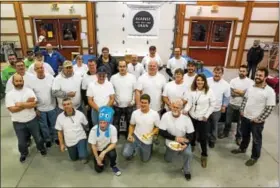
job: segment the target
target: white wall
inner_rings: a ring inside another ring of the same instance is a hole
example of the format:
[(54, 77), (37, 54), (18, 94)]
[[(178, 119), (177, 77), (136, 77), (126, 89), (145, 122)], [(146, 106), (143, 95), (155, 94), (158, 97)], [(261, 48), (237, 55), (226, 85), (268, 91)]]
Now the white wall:
[[(174, 18), (176, 9), (176, 5), (167, 3), (163, 4), (160, 8), (160, 16), (159, 37), (156, 39), (127, 38), (127, 32), (122, 30), (123, 27), (126, 28), (126, 18), (128, 15), (128, 9), (127, 5), (123, 3), (107, 2), (97, 2), (96, 5), (96, 12), (98, 16), (96, 26), (98, 28), (97, 35), (98, 44), (97, 49), (99, 54), (103, 46), (107, 46), (110, 50), (111, 55), (119, 55), (121, 56), (125, 54), (126, 49), (130, 49), (135, 52), (140, 56), (147, 55), (149, 46), (155, 45), (159, 54), (165, 63), (166, 63), (169, 57), (172, 52), (171, 48), (173, 47), (174, 31), (173, 33), (174, 23), (175, 19)], [(121, 17), (124, 13), (125, 18)], [(124, 39), (125, 44), (121, 43)]]

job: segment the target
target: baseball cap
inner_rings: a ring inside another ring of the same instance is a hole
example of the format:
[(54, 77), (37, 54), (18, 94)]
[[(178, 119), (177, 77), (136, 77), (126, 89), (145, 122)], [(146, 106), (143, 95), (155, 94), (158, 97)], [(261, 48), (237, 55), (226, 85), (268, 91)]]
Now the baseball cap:
[(63, 67), (68, 67), (73, 66), (71, 61), (66, 60), (65, 62), (64, 60)]
[(106, 69), (102, 66), (97, 69), (97, 74), (106, 74)]

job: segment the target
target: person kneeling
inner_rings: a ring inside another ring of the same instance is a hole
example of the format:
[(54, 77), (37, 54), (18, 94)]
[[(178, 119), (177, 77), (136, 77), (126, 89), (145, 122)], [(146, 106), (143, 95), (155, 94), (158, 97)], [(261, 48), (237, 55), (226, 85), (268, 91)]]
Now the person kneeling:
[(105, 158), (108, 157), (110, 161), (110, 166), (115, 174), (116, 176), (120, 176), (121, 172), (116, 165), (117, 154), (116, 151), (116, 146), (118, 139), (117, 134), (117, 130), (114, 125), (111, 124), (111, 123), (114, 113), (113, 109), (110, 107), (104, 106), (99, 109), (99, 124), (94, 126), (91, 130), (89, 136), (88, 141), (91, 145), (92, 150), (94, 157), (94, 165), (95, 171), (99, 173), (103, 172), (104, 168), (104, 166)]
[(64, 110), (64, 112), (60, 114), (59, 115), (57, 119), (55, 127), (58, 131), (58, 136), (60, 148), (61, 152), (64, 152), (66, 148), (64, 147), (67, 147), (70, 159), (73, 161), (80, 159), (84, 164), (88, 162), (87, 158), (88, 156), (87, 145), (86, 134), (85, 129), (87, 129), (88, 122), (84, 114), (78, 110), (74, 110), (72, 102), (70, 98), (65, 98), (62, 103)]
[(181, 113), (183, 106), (183, 100), (177, 100), (172, 103), (171, 107), (171, 111), (164, 114), (162, 118), (160, 123), (159, 130), (160, 135), (166, 139), (165, 144), (166, 142), (166, 150), (164, 158), (166, 162), (172, 162), (173, 157), (177, 155), (182, 155), (184, 159), (184, 163), (182, 169), (185, 177), (188, 182), (191, 178), (191, 170), (190, 165), (192, 158), (192, 152), (190, 143), (193, 136), (194, 128), (191, 120), (189, 117), (182, 114)]

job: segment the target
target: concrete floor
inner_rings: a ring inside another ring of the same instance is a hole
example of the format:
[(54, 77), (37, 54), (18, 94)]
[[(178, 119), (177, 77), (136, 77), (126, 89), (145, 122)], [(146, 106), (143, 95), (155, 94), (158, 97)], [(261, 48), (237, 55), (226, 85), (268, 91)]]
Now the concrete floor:
[[(204, 170), (200, 165), (200, 155), (197, 149), (194, 154), (194, 159), (192, 163), (192, 180), (188, 183), (183, 176), (180, 169), (182, 165), (181, 159), (176, 160), (172, 163), (168, 164), (164, 162), (163, 157), (164, 151), (163, 142), (154, 148), (154, 153), (150, 162), (143, 164), (136, 158), (130, 162), (125, 161), (121, 155), (118, 158), (119, 167), (123, 174), (119, 177), (114, 176), (109, 167), (103, 174), (96, 174), (93, 169), (93, 162), (85, 165), (78, 162), (69, 162), (67, 153), (60, 153), (58, 146), (53, 146), (48, 152), (47, 156), (43, 157), (37, 152), (33, 144), (31, 148), (30, 155), (24, 164), (19, 163), (19, 154), (17, 148), (17, 141), (8, 112), (1, 102), (1, 187), (200, 187), (278, 187), (278, 168), (279, 164), (278, 155), (278, 141), (279, 107), (276, 108), (266, 123), (263, 133), (263, 145), (261, 158), (255, 166), (249, 168), (243, 164), (250, 158), (251, 145), (247, 153), (235, 156), (229, 151), (237, 147), (234, 142), (234, 132), (232, 132), (230, 138), (218, 141), (214, 149), (209, 149), (209, 158), (208, 167)], [(227, 80), (236, 76), (236, 70), (225, 70), (225, 78)], [(125, 138), (122, 138), (118, 147), (118, 153), (120, 154)]]

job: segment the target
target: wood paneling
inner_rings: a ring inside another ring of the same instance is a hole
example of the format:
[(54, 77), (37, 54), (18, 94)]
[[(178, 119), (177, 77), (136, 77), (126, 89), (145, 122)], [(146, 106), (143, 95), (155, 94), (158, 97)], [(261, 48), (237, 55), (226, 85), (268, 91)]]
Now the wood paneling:
[(18, 33), (1, 33), (1, 36), (18, 36), (20, 34)]
[[(276, 36), (272, 35), (247, 35), (246, 38), (273, 38)], [(236, 37), (241, 37), (241, 35), (236, 35)]]
[(185, 35), (184, 32), (184, 23), (186, 22), (184, 22), (186, 7), (186, 5), (176, 5), (177, 10), (175, 23), (176, 23), (176, 27), (177, 26), (175, 30), (176, 34), (175, 35), (175, 42), (174, 49), (175, 47), (179, 47), (181, 48), (183, 44), (183, 36)]
[(275, 34), (274, 39), (275, 42), (279, 42), (279, 25), (278, 23), (277, 29)]
[(259, 2), (255, 2), (254, 5), (254, 7), (263, 8), (274, 8), (279, 7), (279, 3), (275, 2), (276, 3), (271, 3)]
[(15, 16), (14, 18), (12, 17), (11, 17), (1, 17), (1, 20), (16, 20)]
[[(71, 15), (67, 16), (69, 15), (62, 16), (64, 15), (60, 15), (58, 16), (68, 18), (72, 16), (75, 17), (79, 16), (80, 19), (87, 19), (87, 17), (82, 17), (79, 15)], [(53, 16), (49, 15), (51, 16), (44, 16), (47, 17), (52, 17), (54, 20), (56, 17), (57, 16)], [(25, 17), (22, 19), (26, 20), (29, 20), (29, 17)], [(41, 17), (39, 16), (33, 16), (32, 14), (32, 17)]]
[(87, 16), (87, 25), (88, 43), (88, 53), (91, 54), (97, 54), (96, 33), (96, 29), (95, 12), (95, 3), (91, 2), (87, 2), (86, 6)]
[(235, 66), (239, 67), (241, 65), (243, 53), (245, 45), (246, 39), (248, 33), (249, 27), (250, 22), (253, 9), (254, 3), (255, 2), (246, 2), (247, 5), (245, 9), (244, 16), (244, 21), (242, 25), (241, 34), (239, 42), (237, 54)]
[(274, 24), (279, 22), (280, 21), (270, 20), (251, 20), (250, 23), (269, 23)]
[(217, 1), (219, 2), (215, 1), (198, 1), (197, 4), (199, 6), (210, 6), (214, 5), (223, 6), (238, 7), (245, 7), (246, 5), (246, 3), (242, 2), (232, 2), (234, 1), (227, 2)]
[(186, 21), (197, 20), (209, 20), (222, 21), (237, 20), (239, 19), (235, 17), (210, 17), (194, 16), (190, 17), (192, 18), (187, 18), (183, 19)]
[(26, 33), (25, 28), (25, 26), (23, 18), (22, 7), (20, 2), (14, 2), (14, 8), (16, 16), (18, 29), (19, 30), (20, 44), (21, 42), (22, 53), (25, 55), (27, 51), (28, 47), (27, 40), (27, 38), (25, 34)]
[(226, 67), (229, 67), (230, 65), (230, 63), (232, 55), (232, 51), (234, 44), (236, 33), (237, 27), (238, 22), (236, 21), (234, 21), (233, 26), (231, 39), (230, 44), (228, 57), (226, 61)]

